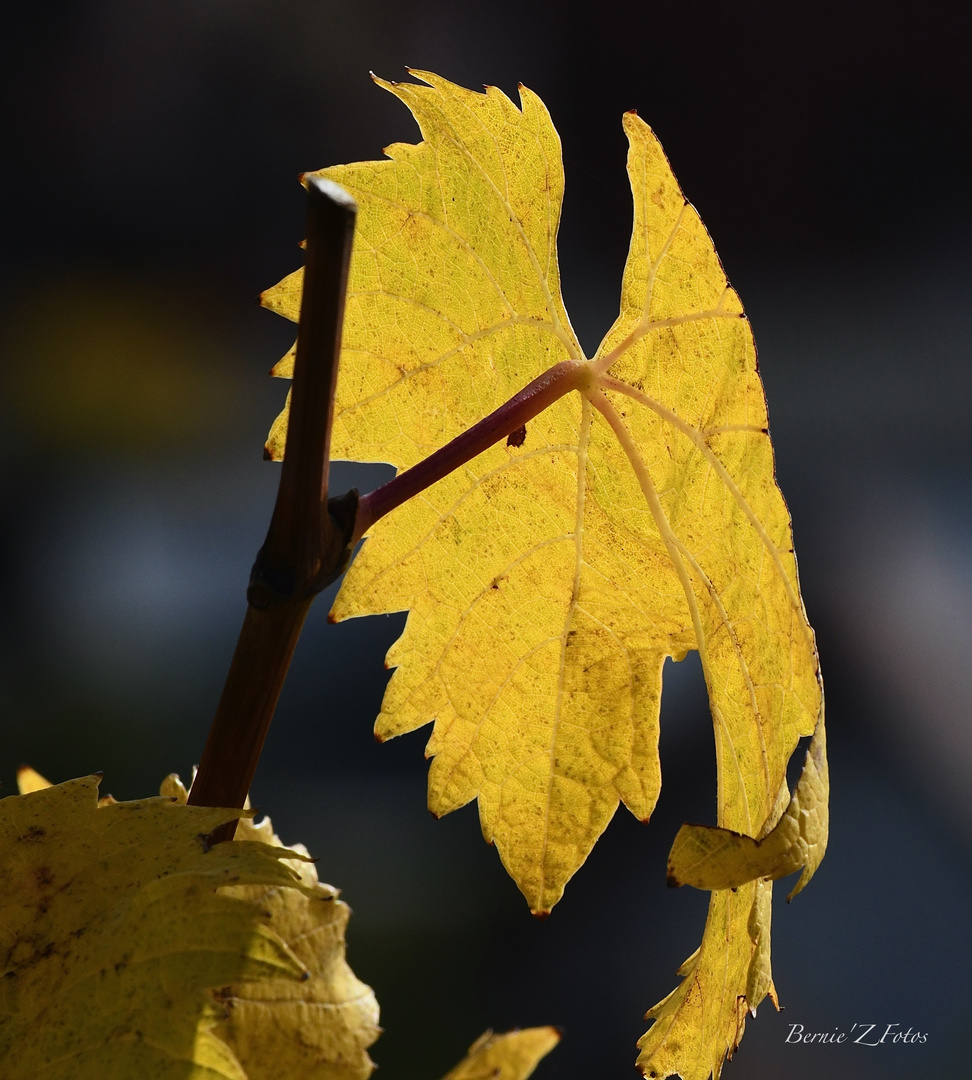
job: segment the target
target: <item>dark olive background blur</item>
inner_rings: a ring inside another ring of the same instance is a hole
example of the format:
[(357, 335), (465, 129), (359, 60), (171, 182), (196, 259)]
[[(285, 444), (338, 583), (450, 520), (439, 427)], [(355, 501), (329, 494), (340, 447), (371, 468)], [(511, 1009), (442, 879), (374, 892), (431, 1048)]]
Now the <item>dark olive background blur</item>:
[[(2, 455), (0, 777), (8, 794), (22, 760), (57, 780), (102, 768), (107, 790), (124, 799), (152, 793), (163, 775), (197, 762), (243, 612), (243, 589), (272, 508), (277, 468), (260, 460), (264, 434), (286, 391), (264, 373), (292, 341), (292, 327), (256, 306), (256, 294), (301, 263), (302, 170), (380, 155), (383, 145), (417, 135), (405, 108), (367, 79), (423, 66), (469, 86), (527, 84), (545, 100), (563, 137), (567, 182), (560, 256), (567, 306), (587, 349), (612, 322), (630, 225), (621, 112), (634, 107), (659, 133), (682, 185), (706, 222), (756, 329), (782, 486), (791, 507), (806, 604), (817, 631), (827, 687), (833, 787), (831, 851), (811, 887), (787, 908), (778, 889), (773, 964), (785, 1013), (762, 1007), (726, 1077), (863, 1078), (966, 1075), (970, 975), (972, 610), (970, 431), (972, 76), (969, 17), (946, 4), (808, 3), (479, 4), (237, 0), (92, 0), (6, 6), (2, 37)], [(701, 938), (706, 896), (664, 887), (665, 854), (680, 821), (714, 819), (713, 741), (697, 662), (671, 670), (663, 710), (664, 796), (647, 829), (622, 810), (548, 922), (536, 923), (480, 834), (473, 806), (435, 823), (424, 809), (424, 732), (378, 747), (370, 734), (400, 616), (326, 626), (327, 596), (314, 607), (252, 792), (287, 841), (304, 840), (353, 906), (349, 960), (378, 993), (386, 1032), (372, 1051), (385, 1076), (435, 1080), (485, 1027), (558, 1023), (565, 1042), (541, 1067), (541, 1079), (630, 1076), (644, 1010), (676, 985), (675, 969)], [(923, 1046), (787, 1046), (790, 1024), (819, 1031), (895, 1023), (928, 1033)], [(373, 486), (388, 470), (335, 466), (333, 488)]]

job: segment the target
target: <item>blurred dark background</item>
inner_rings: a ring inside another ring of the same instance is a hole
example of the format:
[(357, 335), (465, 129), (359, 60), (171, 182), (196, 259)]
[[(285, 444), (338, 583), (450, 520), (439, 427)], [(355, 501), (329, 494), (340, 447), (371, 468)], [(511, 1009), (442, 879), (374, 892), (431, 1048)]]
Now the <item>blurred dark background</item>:
[[(531, 4), (301, 0), (80, 0), (7, 6), (3, 36), (0, 471), (3, 498), (0, 780), (9, 794), (22, 760), (56, 780), (100, 769), (117, 798), (141, 797), (198, 760), (243, 613), (245, 581), (271, 511), (277, 468), (261, 460), (263, 437), (286, 392), (264, 374), (292, 341), (292, 327), (256, 306), (256, 294), (301, 263), (302, 170), (378, 156), (386, 143), (416, 138), (411, 117), (367, 75), (403, 78), (406, 63), (471, 86), (527, 84), (544, 98), (562, 135), (568, 180), (560, 255), (567, 306), (588, 350), (612, 322), (631, 222), (620, 114), (634, 107), (658, 132), (683, 187), (704, 218), (756, 330), (782, 484), (791, 508), (807, 609), (817, 630), (827, 688), (833, 787), (831, 851), (809, 890), (774, 914), (774, 970), (785, 1013), (763, 1005), (726, 1077), (867, 1078), (966, 1076), (972, 942), (972, 734), (972, 488), (969, 412), (972, 396), (972, 71), (968, 9), (931, 0), (911, 5), (836, 2)], [(676, 985), (675, 969), (701, 939), (706, 896), (664, 887), (665, 854), (680, 821), (714, 819), (711, 729), (697, 662), (671, 669), (663, 708), (665, 793), (648, 829), (622, 810), (548, 922), (536, 923), (480, 834), (473, 806), (435, 823), (424, 810), (424, 732), (378, 747), (370, 734), (386, 677), (381, 663), (402, 616), (326, 626), (327, 596), (310, 616), (252, 794), (287, 842), (304, 840), (356, 911), (349, 933), (351, 965), (377, 990), (386, 1032), (372, 1050), (384, 1076), (436, 1080), (483, 1029), (556, 1022), (566, 1033), (539, 1078), (630, 1077), (644, 1011)], [(928, 1033), (923, 1046), (787, 1046), (790, 1023), (817, 1031), (895, 1023)], [(336, 466), (332, 489), (374, 486), (388, 470)]]

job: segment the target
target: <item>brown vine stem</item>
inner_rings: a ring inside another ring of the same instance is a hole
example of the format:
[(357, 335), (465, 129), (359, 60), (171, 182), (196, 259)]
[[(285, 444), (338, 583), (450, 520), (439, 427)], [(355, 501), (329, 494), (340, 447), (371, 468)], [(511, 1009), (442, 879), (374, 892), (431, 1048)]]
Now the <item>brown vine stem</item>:
[[(303, 622), (315, 595), (341, 573), (349, 558), (357, 495), (328, 501), (328, 469), (334, 395), (356, 208), (354, 201), (342, 188), (328, 181), (307, 176), (307, 240), (305, 268), (288, 431), (278, 493), (266, 540), (257, 557), (247, 593), (248, 607), (231, 665), (188, 801), (192, 805), (243, 808)], [(213, 842), (232, 837), (236, 823), (230, 823), (213, 834)]]

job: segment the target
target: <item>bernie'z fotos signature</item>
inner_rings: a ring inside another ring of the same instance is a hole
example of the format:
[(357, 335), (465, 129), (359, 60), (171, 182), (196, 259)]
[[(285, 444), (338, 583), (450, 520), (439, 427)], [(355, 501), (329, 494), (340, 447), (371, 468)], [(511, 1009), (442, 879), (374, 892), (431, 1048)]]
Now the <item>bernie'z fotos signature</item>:
[(823, 1044), (841, 1044), (846, 1043), (874, 1047), (882, 1045), (921, 1044), (927, 1042), (928, 1034), (913, 1029), (910, 1025), (906, 1030), (901, 1030), (902, 1025), (898, 1023), (888, 1024), (882, 1028), (875, 1023), (854, 1023), (848, 1032), (836, 1028), (831, 1032), (810, 1032), (805, 1030), (804, 1025), (794, 1022), (790, 1027), (785, 1042), (790, 1043)]

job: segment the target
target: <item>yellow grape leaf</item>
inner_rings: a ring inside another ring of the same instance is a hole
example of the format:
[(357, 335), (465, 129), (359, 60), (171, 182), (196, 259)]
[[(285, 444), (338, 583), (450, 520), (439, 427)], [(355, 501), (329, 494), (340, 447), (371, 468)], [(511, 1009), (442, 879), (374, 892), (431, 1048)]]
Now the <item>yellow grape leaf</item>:
[(829, 783), (824, 725), (821, 721), (808, 750), (801, 777), (782, 817), (769, 833), (759, 840), (726, 829), (696, 825), (683, 825), (676, 837), (669, 857), (668, 874), (671, 885), (688, 884), (700, 889), (714, 890), (735, 888), (757, 878), (775, 880), (803, 868), (801, 877), (788, 897), (788, 901), (805, 887), (823, 858), (828, 840), (829, 812), (828, 805)]
[[(482, 827), (536, 913), (550, 910), (622, 801), (641, 819), (649, 818), (659, 794), (658, 715), (663, 661), (698, 648), (707, 682), (718, 750), (718, 825), (756, 837), (768, 819), (798, 738), (813, 731), (822, 703), (814, 641), (800, 600), (788, 513), (777, 486), (751, 330), (696, 211), (685, 201), (655, 135), (633, 112), (624, 116), (635, 224), (622, 285), (621, 313), (593, 359), (584, 357), (561, 300), (555, 243), (564, 189), (559, 140), (542, 102), (524, 87), (519, 109), (495, 87), (476, 94), (429, 73), (415, 72), (427, 85), (379, 83), (410, 106), (425, 141), (388, 147), (388, 160), (332, 167), (319, 173), (349, 189), (359, 205), (336, 402), (333, 455), (408, 468), (476, 422), (550, 367), (565, 361), (581, 367), (581, 391), (563, 397), (529, 423), (524, 437), (497, 444), (376, 523), (348, 574), (332, 610), (333, 619), (409, 609), (405, 632), (387, 655), (393, 673), (375, 729), (384, 739), (436, 721), (430, 742), (429, 807), (442, 815), (478, 797)], [(302, 276), (300, 270), (263, 295), (266, 306), (297, 319)], [(275, 423), (267, 449), (281, 456), (287, 415)], [(275, 372), (289, 375), (292, 357), (285, 357)]]
[(0, 800), (0, 1051), (4, 1080), (88, 1080), (253, 1080), (215, 1029), (226, 1009), (209, 992), (230, 985), (277, 982), (300, 987), (310, 973), (258, 904), (231, 893), (246, 888), (295, 892), (308, 891), (283, 849), (256, 842), (219, 844), (208, 850), (206, 835), (241, 812), (179, 805), (178, 796), (119, 803), (98, 797), (98, 776), (45, 787), (45, 780), (30, 769), (19, 776), (29, 793)]
[[(371, 989), (355, 977), (345, 958), (345, 930), (351, 911), (333, 887), (319, 882), (315, 868), (302, 844), (286, 849), (274, 833), (269, 817), (257, 824), (242, 818), (236, 830), (235, 841), (256, 842), (292, 853), (296, 860), (281, 859), (299, 878), (302, 889), (272, 885), (250, 884), (225, 888), (222, 893), (257, 905), (269, 917), (269, 928), (279, 936), (307, 970), (308, 978), (298, 983), (271, 977), (220, 988), (215, 995), (224, 1012), (214, 1032), (231, 1048), (244, 1068), (248, 1080), (276, 1080), (280, 1077), (298, 1077), (302, 1080), (364, 1080), (375, 1068), (366, 1050), (379, 1035), (377, 1002)], [(185, 803), (186, 791), (176, 777), (169, 777), (161, 791)]]
[(507, 1032), (496, 1036), (492, 1031), (486, 1031), (470, 1048), (466, 1057), (445, 1076), (442, 1080), (524, 1080), (532, 1074), (539, 1061), (556, 1046), (560, 1038), (559, 1031), (551, 1026)]

